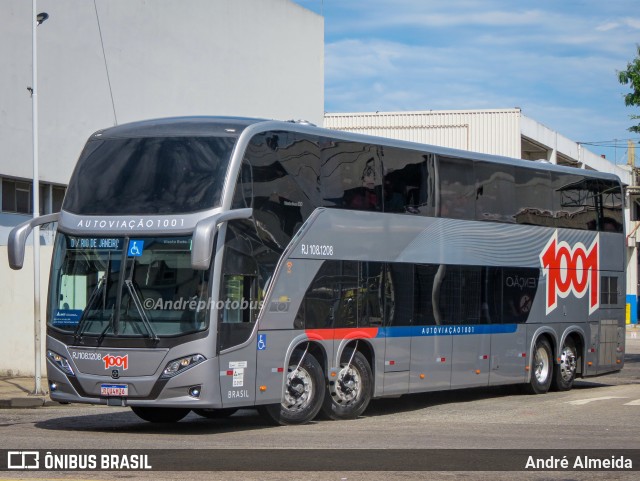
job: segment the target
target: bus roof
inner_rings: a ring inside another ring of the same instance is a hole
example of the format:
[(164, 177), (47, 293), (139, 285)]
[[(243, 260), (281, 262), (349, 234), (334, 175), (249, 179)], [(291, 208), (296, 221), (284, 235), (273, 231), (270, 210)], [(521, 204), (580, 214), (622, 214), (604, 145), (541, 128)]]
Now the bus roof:
[(583, 177), (613, 179), (620, 182), (619, 177), (614, 174), (553, 164), (546, 161), (532, 161), (414, 142), (341, 131), (325, 129), (306, 122), (282, 121), (254, 118), (223, 116), (189, 116), (154, 119), (128, 123), (95, 132), (90, 139), (146, 137), (219, 136), (238, 137), (247, 127), (253, 133), (275, 130), (282, 130), (330, 137), (343, 140), (425, 151), (441, 155), (505, 164), (517, 165), (528, 168), (576, 174), (578, 170)]
[(176, 117), (146, 120), (129, 123), (97, 131), (92, 135), (92, 139), (97, 137), (101, 139), (109, 138), (170, 137), (215, 136), (223, 135), (228, 136), (237, 136), (250, 125), (265, 121), (261, 119), (234, 117), (191, 116), (193, 117)]

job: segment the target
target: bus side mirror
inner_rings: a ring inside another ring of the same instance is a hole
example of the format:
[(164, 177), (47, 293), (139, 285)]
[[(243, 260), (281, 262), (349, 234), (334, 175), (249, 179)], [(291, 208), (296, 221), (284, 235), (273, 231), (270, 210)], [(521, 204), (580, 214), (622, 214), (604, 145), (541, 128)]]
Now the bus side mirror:
[(58, 221), (60, 213), (54, 213), (35, 218), (27, 221), (13, 228), (10, 233), (8, 239), (8, 258), (11, 269), (15, 270), (19, 270), (23, 267), (26, 241), (29, 235), (32, 231), (34, 227), (45, 224)]
[(247, 219), (253, 216), (253, 208), (244, 208), (232, 210), (214, 215), (198, 222), (194, 231), (192, 242), (191, 263), (191, 267), (196, 270), (205, 270), (209, 268), (213, 254), (213, 244), (218, 227), (221, 223), (232, 220)]

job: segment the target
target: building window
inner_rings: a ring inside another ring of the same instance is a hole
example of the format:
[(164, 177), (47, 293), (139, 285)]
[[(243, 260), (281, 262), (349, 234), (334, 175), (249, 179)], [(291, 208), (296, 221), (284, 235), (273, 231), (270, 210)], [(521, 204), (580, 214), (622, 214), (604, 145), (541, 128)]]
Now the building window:
[(60, 212), (61, 210), (64, 197), (66, 191), (66, 187), (56, 186), (52, 186), (52, 205), (51, 212), (53, 213)]
[(2, 201), (1, 210), (4, 212), (15, 212), (15, 182), (4, 180), (2, 182)]
[(31, 212), (31, 187), (29, 183), (25, 182), (16, 181), (8, 179), (3, 179), (2, 184), (2, 211), (7, 212), (23, 213), (28, 214)]
[[(23, 180), (3, 178), (1, 182), (1, 196), (0, 211), (9, 213), (32, 214), (32, 183), (27, 180)], [(62, 186), (55, 186), (51, 184), (40, 182), (40, 195), (39, 202), (41, 215), (58, 212), (61, 210), (63, 198), (66, 192), (66, 187)]]

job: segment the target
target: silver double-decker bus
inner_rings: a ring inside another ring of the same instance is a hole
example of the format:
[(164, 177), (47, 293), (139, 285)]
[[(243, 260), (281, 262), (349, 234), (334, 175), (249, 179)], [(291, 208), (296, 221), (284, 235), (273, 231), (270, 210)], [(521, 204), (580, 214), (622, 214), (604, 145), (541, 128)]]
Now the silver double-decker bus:
[(128, 406), (141, 418), (153, 422), (179, 421), (191, 411), (206, 417), (227, 416), (239, 408), (256, 407), (279, 424), (305, 424), (321, 412), (336, 420), (361, 416), (372, 398), (471, 387), (520, 384), (532, 393), (571, 389), (575, 379), (615, 371), (624, 366), (625, 262), (622, 185), (616, 175), (327, 130), (300, 123), (217, 117), (189, 117), (138, 122), (98, 131), (89, 138), (75, 168), (60, 212), (15, 227), (9, 238), (9, 263), (16, 269), (23, 265), (25, 239), (36, 223), (57, 222), (48, 296), (46, 357), (50, 397), (56, 401)]

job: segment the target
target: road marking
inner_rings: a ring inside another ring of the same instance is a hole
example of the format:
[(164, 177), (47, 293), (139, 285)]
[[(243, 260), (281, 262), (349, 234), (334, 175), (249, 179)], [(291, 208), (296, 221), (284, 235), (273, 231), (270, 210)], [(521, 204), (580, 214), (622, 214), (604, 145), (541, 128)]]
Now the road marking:
[(640, 406), (640, 399), (639, 399), (632, 401), (624, 404), (624, 405), (633, 406)]
[(601, 397), (586, 399), (579, 400), (569, 401), (566, 403), (573, 405), (585, 405), (589, 403), (594, 401), (598, 401), (614, 399), (624, 399), (628, 397), (612, 396), (607, 396), (605, 397)]

